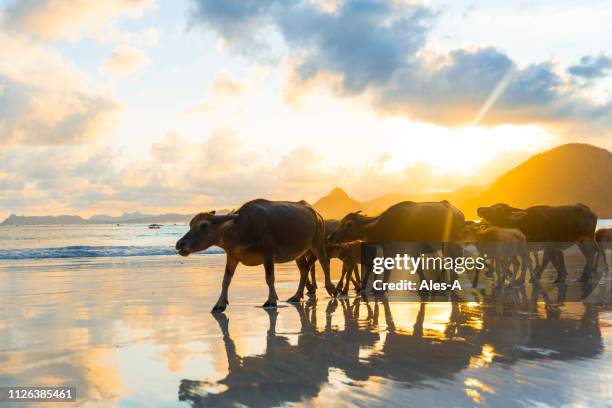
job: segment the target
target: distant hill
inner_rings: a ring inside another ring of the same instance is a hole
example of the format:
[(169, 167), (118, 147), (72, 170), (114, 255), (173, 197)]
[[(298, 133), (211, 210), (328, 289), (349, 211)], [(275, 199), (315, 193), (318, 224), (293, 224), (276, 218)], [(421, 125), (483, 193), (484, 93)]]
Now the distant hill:
[(534, 156), (507, 172), (496, 180), (481, 194), (466, 203), (462, 209), (470, 219), (475, 217), (477, 207), (502, 202), (518, 207), (526, 207), (541, 204), (554, 205), (584, 203), (596, 212), (600, 218), (612, 218), (612, 153), (607, 150), (587, 144), (572, 143), (559, 146)]
[[(136, 211), (131, 213), (126, 212), (119, 216), (99, 215), (95, 215), (89, 218), (85, 218), (75, 215), (45, 216), (23, 216), (11, 215), (3, 221), (0, 225), (63, 225), (86, 224), (134, 224), (138, 223), (142, 224), (161, 223), (186, 223), (190, 221), (195, 214), (189, 214), (167, 213), (155, 215), (153, 214), (144, 214)], [(218, 214), (224, 214), (230, 211), (227, 209), (216, 210)]]
[(484, 186), (465, 186), (454, 191), (448, 192), (442, 192), (426, 194), (412, 194), (392, 193), (377, 197), (373, 199), (361, 202), (364, 208), (368, 213), (373, 214), (380, 213), (392, 205), (401, 201), (413, 201), (418, 202), (447, 200), (460, 208), (464, 203), (482, 193), (487, 188)]
[(86, 220), (79, 216), (66, 215), (54, 216), (18, 216), (13, 214), (3, 221), (0, 225), (32, 225), (55, 224), (88, 224), (87, 220)]
[(158, 215), (144, 214), (137, 213), (125, 213), (121, 216), (97, 215), (91, 217), (87, 219), (74, 215), (46, 216), (23, 216), (11, 215), (0, 224), (1, 225), (54, 225), (97, 224), (113, 224), (118, 223), (122, 224), (131, 223), (187, 223), (194, 215), (188, 215), (171, 213)]
[(327, 195), (318, 200), (313, 206), (318, 211), (322, 214), (324, 218), (330, 218), (339, 219), (350, 212), (361, 210), (370, 215), (375, 215), (380, 213), (392, 205), (402, 201), (415, 201), (415, 202), (448, 200), (458, 206), (484, 191), (485, 187), (481, 186), (466, 186), (455, 191), (426, 194), (414, 194), (392, 193), (387, 194), (368, 200), (360, 202), (349, 196), (343, 189), (336, 187)]
[(348, 196), (348, 195), (343, 189), (336, 187), (331, 192), (314, 203), (313, 207), (327, 219), (341, 218), (348, 213), (351, 212), (364, 209), (363, 205), (359, 202)]
[(612, 218), (612, 155), (610, 151), (587, 144), (572, 143), (563, 145), (533, 156), (504, 174), (488, 186), (466, 186), (451, 192), (415, 195), (402, 193), (390, 193), (362, 202), (348, 196), (346, 192), (338, 187), (315, 203), (314, 207), (326, 218), (340, 218), (351, 211), (362, 210), (372, 215), (379, 213), (390, 206), (401, 201), (434, 201), (447, 200), (461, 209), (469, 220), (477, 218), (476, 209), (480, 206), (503, 202), (518, 207), (527, 207), (541, 204), (554, 205), (584, 203), (593, 209), (600, 218)]

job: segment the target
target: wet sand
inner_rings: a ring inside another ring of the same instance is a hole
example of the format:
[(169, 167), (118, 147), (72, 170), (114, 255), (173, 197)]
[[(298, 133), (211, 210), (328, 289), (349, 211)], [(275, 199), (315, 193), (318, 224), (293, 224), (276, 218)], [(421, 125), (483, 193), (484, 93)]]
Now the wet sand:
[[(532, 287), (526, 286), (524, 298), (513, 293), (502, 299), (482, 297), (485, 302), (398, 302), (357, 298), (352, 292), (348, 299), (330, 299), (320, 286), (318, 296), (295, 306), (280, 302), (276, 312), (260, 308), (267, 296), (263, 269), (239, 266), (230, 290), (230, 305), (225, 314), (213, 316), (209, 313), (219, 294), (225, 255), (204, 255), (185, 259), (167, 256), (0, 262), (0, 385), (33, 385), (76, 386), (77, 404), (43, 404), (39, 406), (143, 406), (279, 406), (290, 405), (355, 406), (471, 406), (480, 404), (487, 406), (609, 406), (612, 402), (612, 308), (609, 303), (544, 301), (541, 297), (533, 302)], [(297, 284), (297, 270), (292, 264), (277, 265), (276, 288), (282, 300), (292, 295)], [(554, 277), (548, 272), (543, 279), (550, 281)]]

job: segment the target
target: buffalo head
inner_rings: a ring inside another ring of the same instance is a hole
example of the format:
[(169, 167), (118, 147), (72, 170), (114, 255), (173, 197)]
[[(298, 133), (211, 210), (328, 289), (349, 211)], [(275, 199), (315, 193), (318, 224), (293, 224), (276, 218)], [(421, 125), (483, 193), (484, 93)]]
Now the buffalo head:
[(214, 245), (219, 243), (220, 237), (220, 228), (226, 222), (234, 219), (239, 215), (232, 213), (225, 215), (215, 215), (215, 211), (198, 213), (190, 222), (190, 229), (182, 238), (178, 240), (175, 247), (178, 253), (182, 256), (187, 256), (192, 253), (202, 251)]
[(509, 206), (508, 204), (499, 203), (488, 207), (479, 207), (477, 211), (478, 215), (492, 225), (500, 227), (515, 227), (517, 222), (521, 220), (526, 214), (525, 210), (520, 209)]
[(334, 232), (328, 236), (329, 243), (343, 243), (363, 239), (363, 226), (367, 218), (360, 214), (360, 210), (346, 215), (340, 222), (340, 224)]

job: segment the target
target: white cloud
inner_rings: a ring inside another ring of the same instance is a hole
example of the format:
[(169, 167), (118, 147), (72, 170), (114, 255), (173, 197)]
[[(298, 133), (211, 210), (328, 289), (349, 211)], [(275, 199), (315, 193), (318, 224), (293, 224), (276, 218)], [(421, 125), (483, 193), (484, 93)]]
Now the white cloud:
[(108, 27), (117, 17), (124, 15), (135, 17), (141, 16), (144, 11), (155, 6), (155, 1), (151, 0), (82, 0), (78, 1), (66, 0), (42, 0), (38, 1), (12, 1), (6, 8), (3, 18), (5, 24), (9, 27), (43, 39), (61, 39), (76, 41), (84, 36), (103, 37), (108, 31)]
[(102, 64), (102, 68), (113, 75), (120, 76), (128, 76), (137, 72), (145, 66), (149, 61), (146, 55), (146, 53), (141, 50), (133, 48), (124, 47), (118, 49)]

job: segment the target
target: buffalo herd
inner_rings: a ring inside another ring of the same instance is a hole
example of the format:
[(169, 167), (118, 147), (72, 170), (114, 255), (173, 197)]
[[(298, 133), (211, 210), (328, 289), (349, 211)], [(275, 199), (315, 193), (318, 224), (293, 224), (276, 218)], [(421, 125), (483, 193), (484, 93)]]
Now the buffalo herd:
[[(564, 283), (568, 277), (562, 250), (576, 244), (586, 259), (579, 281), (584, 282), (590, 280), (601, 256), (607, 265), (605, 250), (612, 240), (612, 229), (602, 229), (596, 232), (597, 216), (587, 205), (535, 206), (520, 210), (503, 203), (477, 209), (480, 222), (465, 221), (464, 213), (447, 201), (433, 202), (398, 202), (376, 216), (368, 216), (358, 211), (349, 213), (340, 220), (326, 220), (305, 201), (293, 202), (256, 199), (227, 214), (217, 215), (214, 211), (199, 213), (190, 221), (189, 230), (176, 244), (176, 251), (183, 256), (215, 246), (222, 248), (227, 256), (221, 294), (212, 312), (223, 312), (228, 304), (228, 291), (235, 269), (239, 263), (250, 266), (264, 265), (266, 281), (269, 291), (264, 307), (275, 307), (278, 299), (274, 286), (274, 268), (276, 263), (295, 261), (300, 271), (298, 290), (287, 302), (299, 302), (303, 297), (305, 287), (310, 294), (316, 291), (314, 265), (317, 260), (323, 269), (326, 290), (333, 297), (339, 292), (346, 293), (351, 281), (357, 290), (366, 289), (369, 273), (364, 267), (360, 279), (357, 265), (362, 261), (361, 242), (392, 243), (414, 243), (422, 253), (442, 253), (447, 256), (460, 256), (466, 244), (472, 244), (481, 252), (494, 251), (489, 254), (497, 274), (498, 286), (503, 284), (506, 276), (510, 276), (513, 285), (523, 285), (527, 270), (531, 270), (531, 281), (537, 281), (548, 264), (552, 263), (557, 272), (556, 283)], [(343, 263), (342, 274), (337, 286), (333, 285), (330, 274), (330, 257), (339, 258)], [(384, 280), (388, 281), (390, 271), (385, 271)], [(538, 252), (543, 252), (541, 263)]]

